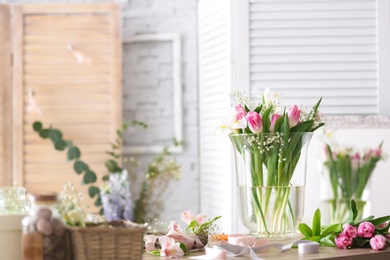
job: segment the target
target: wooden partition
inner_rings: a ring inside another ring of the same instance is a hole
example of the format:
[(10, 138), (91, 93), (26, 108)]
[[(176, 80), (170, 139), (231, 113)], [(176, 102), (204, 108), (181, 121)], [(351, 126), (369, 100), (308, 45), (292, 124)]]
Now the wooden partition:
[(7, 186), (12, 185), (11, 162), (11, 134), (12, 130), (11, 121), (11, 70), (10, 37), (10, 11), (8, 5), (0, 5), (0, 137), (0, 185)]
[[(61, 191), (64, 185), (70, 181), (79, 186), (83, 177), (74, 173), (73, 164), (66, 161), (66, 153), (55, 150), (50, 140), (40, 138), (32, 127), (34, 120), (40, 120), (47, 127), (51, 125), (63, 132), (64, 138), (71, 141), (81, 149), (81, 159), (89, 164), (90, 168), (100, 176), (107, 174), (104, 163), (108, 156), (104, 153), (111, 148), (110, 143), (115, 140), (116, 130), (121, 126), (121, 99), (121, 49), (120, 24), (120, 9), (118, 4), (54, 4), (50, 5), (15, 5), (13, 12), (13, 50), (14, 54), (13, 71), (13, 140), (13, 179), (24, 186), (31, 192)], [(33, 98), (37, 105), (28, 113)], [(86, 191), (86, 186), (80, 186), (82, 191)]]

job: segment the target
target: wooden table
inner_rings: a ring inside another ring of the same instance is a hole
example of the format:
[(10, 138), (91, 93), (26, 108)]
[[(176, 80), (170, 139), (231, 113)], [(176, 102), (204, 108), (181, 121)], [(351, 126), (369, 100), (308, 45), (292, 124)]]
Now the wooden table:
[[(325, 259), (348, 260), (390, 260), (390, 250), (375, 251), (371, 249), (365, 248), (360, 248), (344, 250), (336, 248), (330, 247), (320, 247), (320, 251), (319, 254), (298, 254), (296, 248), (292, 249), (289, 251), (282, 253), (276, 249), (272, 248), (257, 253), (258, 256), (264, 259), (275, 260), (294, 260)], [(176, 259), (186, 259), (190, 256), (204, 255), (204, 251), (202, 250), (197, 252), (193, 252), (186, 256), (181, 258), (173, 258)], [(143, 258), (145, 260), (156, 260), (160, 258), (147, 253), (146, 252)], [(230, 259), (234, 259), (241, 260), (252, 259), (248, 256), (243, 257), (235, 258), (227, 258)]]

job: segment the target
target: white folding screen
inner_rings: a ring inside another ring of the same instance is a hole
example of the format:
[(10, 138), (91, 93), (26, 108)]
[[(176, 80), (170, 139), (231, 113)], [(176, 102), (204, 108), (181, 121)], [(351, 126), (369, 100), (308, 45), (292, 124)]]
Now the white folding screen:
[(229, 104), (228, 96), (231, 83), (231, 74), (230, 41), (231, 37), (230, 26), (230, 5), (227, 1), (219, 0), (217, 1), (199, 1), (199, 21), (198, 26), (199, 34), (199, 85), (200, 115), (199, 119), (200, 139), (200, 147), (201, 199), (201, 211), (211, 217), (221, 215), (224, 217), (217, 223), (222, 227), (225, 232), (231, 232), (232, 220), (232, 206), (236, 204), (233, 200), (235, 193), (232, 189), (232, 173), (230, 156), (229, 141), (227, 136), (214, 136), (214, 130), (220, 122)]
[(390, 104), (387, 100), (390, 94), (390, 47), (390, 0), (245, 0), (215, 1), (199, 0), (199, 59), (200, 109), (201, 211), (220, 214), (231, 219), (225, 222), (233, 231), (242, 231), (236, 216), (235, 183), (232, 168), (232, 157), (228, 137), (212, 137), (212, 132), (229, 105), (228, 94), (232, 89), (240, 89), (249, 93), (255, 89), (271, 88), (282, 93), (282, 105), (296, 103), (311, 106), (317, 101), (319, 97), (323, 97), (321, 112), (327, 115), (390, 115)]
[(251, 89), (268, 87), (283, 93), (282, 104), (289, 104), (299, 101), (306, 105), (314, 104), (321, 95), (323, 97), (322, 112), (328, 114), (377, 114), (379, 110), (378, 97), (378, 4), (376, 0), (345, 0), (341, 1), (327, 0), (296, 0), (286, 1), (250, 0), (248, 10), (249, 21), (250, 83)]

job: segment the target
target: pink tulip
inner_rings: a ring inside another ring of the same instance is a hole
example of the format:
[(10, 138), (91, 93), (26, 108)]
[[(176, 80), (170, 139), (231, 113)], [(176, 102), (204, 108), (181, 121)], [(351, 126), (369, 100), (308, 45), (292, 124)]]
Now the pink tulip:
[(373, 156), (377, 157), (381, 157), (381, 154), (382, 152), (380, 147), (376, 148), (373, 152)]
[(289, 109), (287, 114), (288, 114), (289, 123), (289, 127), (291, 128), (295, 126), (299, 123), (300, 113), (301, 112), (297, 105), (292, 105)]
[(375, 227), (372, 223), (368, 222), (362, 222), (358, 227), (358, 235), (365, 238), (371, 238), (373, 235), (375, 231)]
[(340, 233), (335, 240), (336, 246), (341, 249), (346, 249), (351, 247), (353, 242), (353, 238), (346, 235), (347, 234), (341, 233)]
[(261, 132), (263, 128), (262, 120), (260, 116), (257, 112), (251, 111), (247, 114), (247, 120), (249, 128), (253, 133), (257, 134)]
[(373, 150), (371, 149), (365, 154), (364, 159), (364, 161), (367, 162), (371, 157), (373, 153)]
[(236, 105), (234, 106), (236, 115), (236, 120), (241, 120), (244, 116), (245, 118), (246, 113), (245, 109), (242, 105), (238, 104), (240, 105)]
[(376, 251), (378, 251), (384, 249), (386, 245), (386, 238), (384, 236), (380, 235), (376, 235), (370, 239), (370, 244), (372, 249)]
[(270, 129), (270, 133), (274, 133), (274, 129), (276, 122), (281, 116), (281, 114), (274, 114), (271, 119)]
[(181, 243), (176, 243), (174, 239), (169, 237), (161, 237), (160, 236), (159, 241), (161, 245), (161, 256), (169, 258), (173, 258), (180, 257), (184, 255), (184, 251), (181, 249), (180, 244)]
[(353, 157), (352, 157), (351, 161), (351, 165), (352, 169), (356, 169), (354, 170), (358, 169), (360, 161), (361, 157), (360, 159), (360, 155), (357, 151)]
[(353, 238), (357, 237), (358, 232), (356, 227), (352, 225), (348, 224), (346, 224), (343, 226), (343, 230), (342, 233), (343, 233), (348, 236), (348, 237)]

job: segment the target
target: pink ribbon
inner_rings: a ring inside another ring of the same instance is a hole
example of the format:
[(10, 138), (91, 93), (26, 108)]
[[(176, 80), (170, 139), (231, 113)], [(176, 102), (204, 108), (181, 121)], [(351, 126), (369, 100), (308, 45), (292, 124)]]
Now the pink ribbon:
[[(298, 251), (301, 254), (307, 254), (318, 253), (319, 244), (315, 242), (304, 240), (299, 240), (292, 243), (286, 244), (275, 243), (269, 244), (267, 239), (263, 239), (255, 240), (253, 244), (252, 243), (254, 237), (239, 235), (233, 235), (230, 241), (228, 236), (229, 243), (227, 244), (216, 245), (211, 248), (205, 248), (206, 255), (200, 256), (188, 257), (191, 259), (214, 259), (223, 260), (227, 257), (237, 257), (241, 256), (248, 255), (255, 260), (263, 260), (263, 258), (258, 257), (256, 253), (264, 249), (272, 247), (278, 248), (281, 252), (285, 252), (290, 250), (294, 246), (298, 246), (298, 248), (306, 248)], [(231, 240), (235, 244), (231, 244)], [(251, 243), (254, 246), (250, 246)]]

